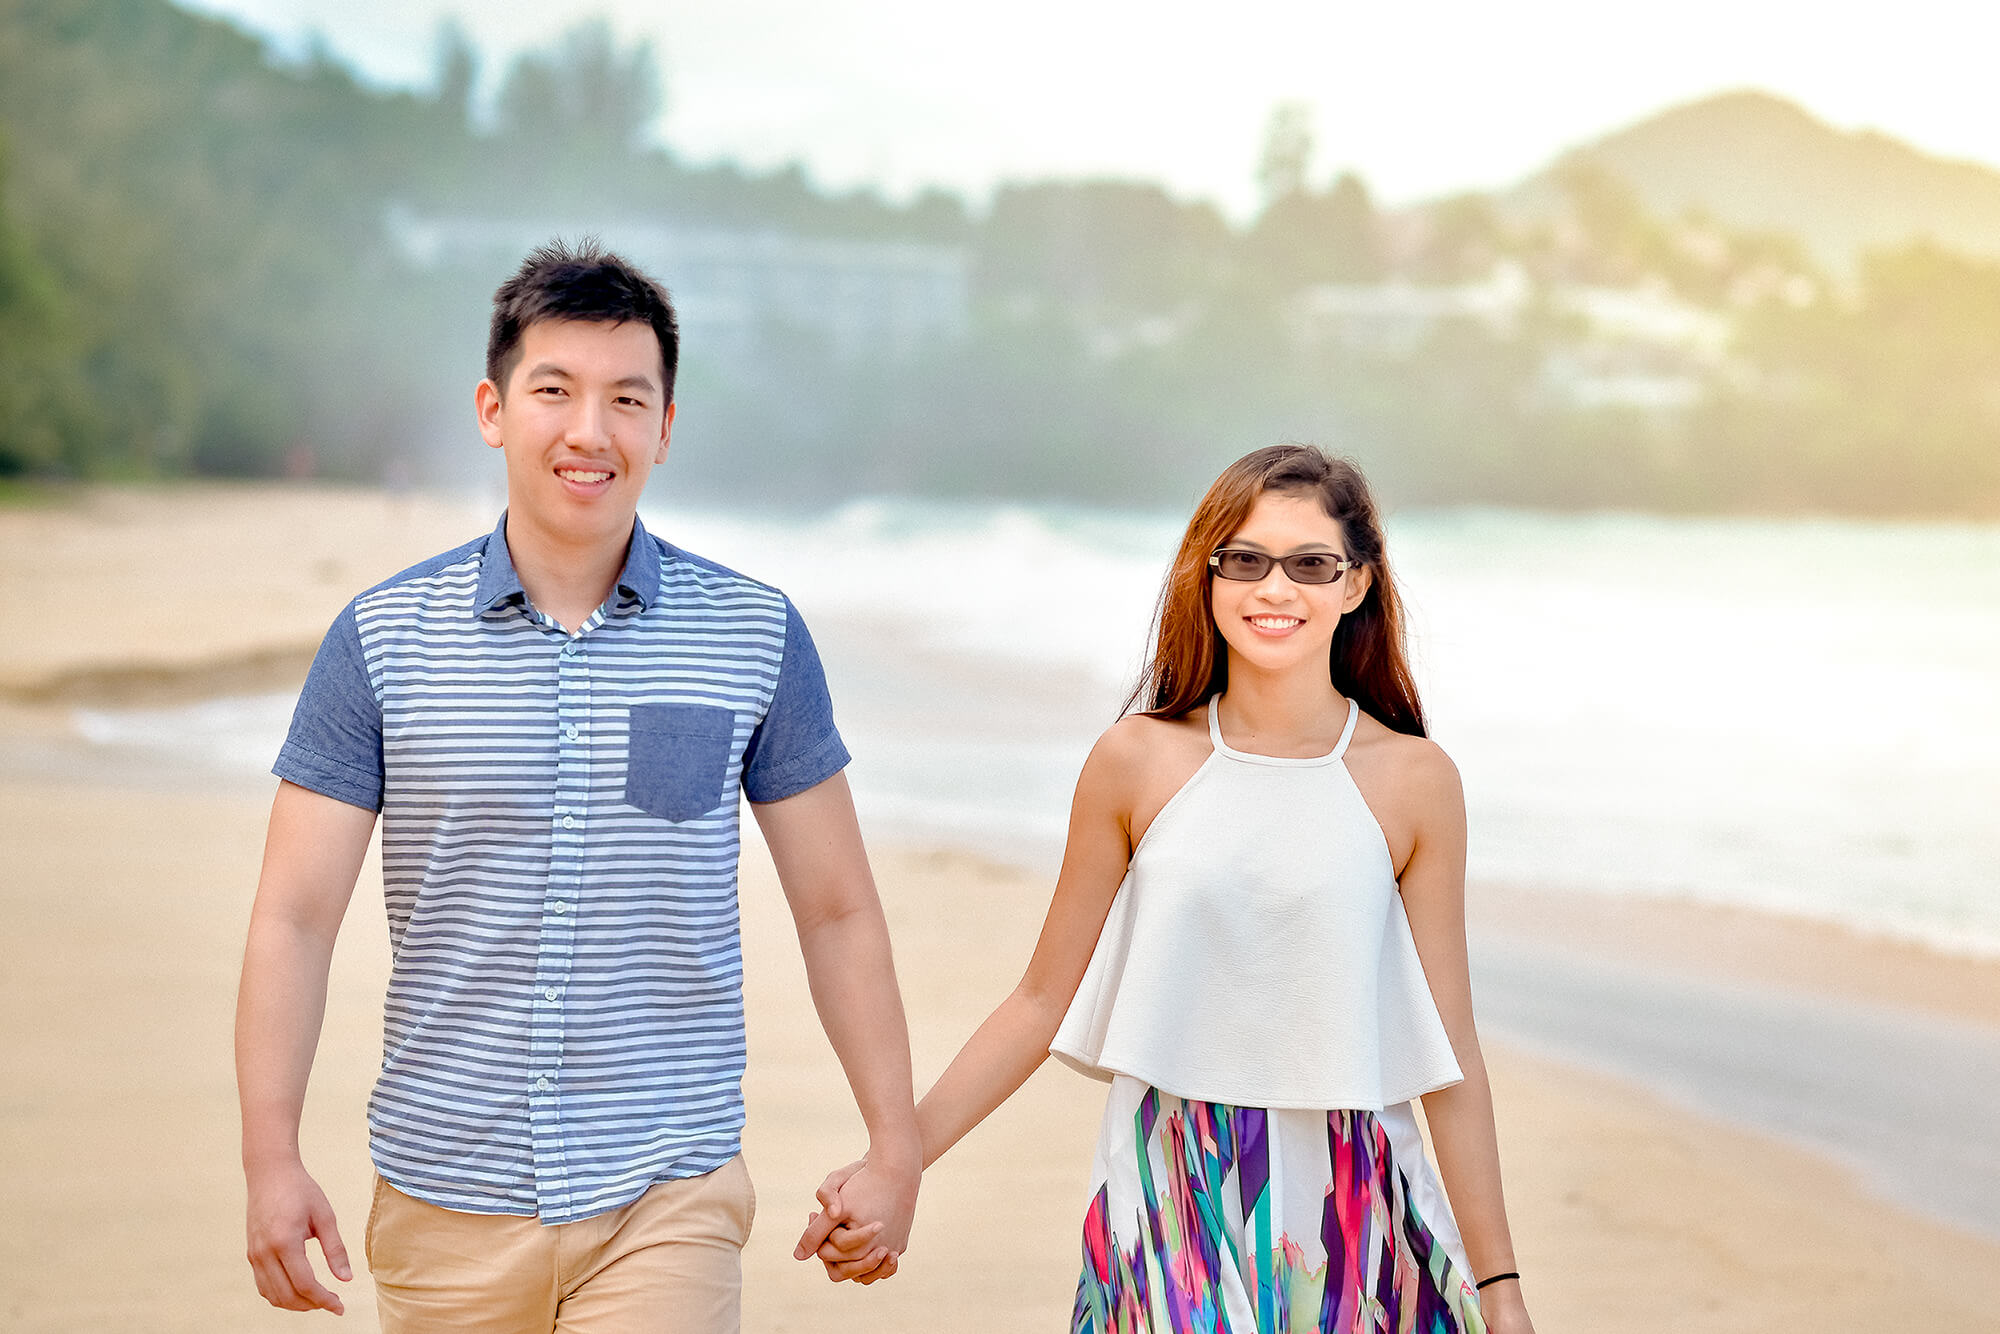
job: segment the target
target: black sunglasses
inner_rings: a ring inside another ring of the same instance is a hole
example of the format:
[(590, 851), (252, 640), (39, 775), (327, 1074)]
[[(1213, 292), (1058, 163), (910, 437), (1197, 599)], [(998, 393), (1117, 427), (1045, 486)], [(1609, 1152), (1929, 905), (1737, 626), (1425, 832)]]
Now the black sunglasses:
[(1334, 583), (1346, 570), (1358, 567), (1362, 562), (1322, 552), (1306, 552), (1278, 558), (1255, 550), (1225, 547), (1218, 549), (1209, 556), (1208, 563), (1217, 576), (1235, 581), (1254, 582), (1263, 580), (1275, 565), (1283, 567), (1287, 577), (1295, 583), (1313, 585)]

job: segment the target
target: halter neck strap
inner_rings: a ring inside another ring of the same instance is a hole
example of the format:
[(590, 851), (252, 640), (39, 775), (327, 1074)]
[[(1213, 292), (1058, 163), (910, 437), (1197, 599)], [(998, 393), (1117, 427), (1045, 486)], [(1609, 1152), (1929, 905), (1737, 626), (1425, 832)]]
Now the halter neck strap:
[(1207, 712), (1211, 743), (1216, 752), (1231, 758), (1259, 764), (1286, 765), (1311, 765), (1328, 763), (1342, 758), (1352, 739), (1360, 713), (1357, 700), (1350, 698), (1345, 723), (1335, 748), (1325, 755), (1305, 757), (1281, 757), (1237, 750), (1229, 745), (1223, 738), (1219, 725), (1219, 694), (1210, 697)]
[(1332, 753), (1334, 758), (1342, 758), (1347, 749), (1355, 732), (1360, 712), (1357, 701), (1350, 696), (1347, 719), (1337, 744)]

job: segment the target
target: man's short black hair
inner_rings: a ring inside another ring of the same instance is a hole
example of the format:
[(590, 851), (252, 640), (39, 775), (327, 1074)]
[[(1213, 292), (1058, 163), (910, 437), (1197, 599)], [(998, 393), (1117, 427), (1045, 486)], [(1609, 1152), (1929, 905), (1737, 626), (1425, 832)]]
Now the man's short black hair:
[(668, 294), (660, 284), (588, 236), (572, 247), (559, 239), (536, 249), (495, 293), (486, 357), (486, 377), (504, 394), (508, 378), (519, 362), (524, 332), (534, 323), (549, 320), (573, 320), (612, 324), (638, 321), (652, 326), (660, 346), (665, 402), (672, 403), (678, 360), (678, 325)]

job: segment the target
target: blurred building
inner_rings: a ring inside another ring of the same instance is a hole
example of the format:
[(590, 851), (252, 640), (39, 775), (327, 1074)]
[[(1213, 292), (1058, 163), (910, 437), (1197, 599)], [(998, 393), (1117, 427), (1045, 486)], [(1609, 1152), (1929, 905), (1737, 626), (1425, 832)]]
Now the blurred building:
[(1618, 407), (1654, 411), (1670, 411), (1694, 407), (1705, 393), (1709, 376), (1723, 365), (1734, 328), (1730, 318), (1677, 297), (1662, 281), (1627, 287), (1573, 285), (1558, 287), (1551, 294), (1551, 307), (1580, 325), (1582, 336), (1546, 356), (1542, 369), (1543, 390), (1574, 406), (1588, 408)]
[(725, 371), (754, 361), (767, 337), (792, 335), (822, 340), (840, 360), (903, 360), (928, 343), (963, 338), (968, 324), (969, 259), (963, 248), (923, 243), (814, 238), (769, 229), (741, 230), (641, 220), (600, 221), (586, 226), (556, 218), (535, 220), (464, 216), (423, 216), (397, 205), (385, 217), (386, 234), (403, 263), (425, 273), (453, 270), (481, 277), (488, 289), (533, 249), (558, 236), (573, 240), (590, 235), (662, 281), (670, 291), (690, 353)]
[(1376, 283), (1321, 283), (1301, 289), (1294, 297), (1290, 313), (1294, 335), (1313, 343), (1331, 342), (1395, 357), (1409, 356), (1445, 321), (1469, 320), (1502, 337), (1511, 336), (1536, 291), (1523, 266), (1510, 260), (1495, 265), (1490, 275), (1477, 281), (1457, 284), (1421, 284), (1399, 277)]
[(1537, 284), (1519, 263), (1505, 259), (1479, 280), (1454, 284), (1420, 284), (1399, 277), (1379, 283), (1319, 284), (1302, 289), (1293, 298), (1289, 313), (1293, 336), (1310, 345), (1333, 345), (1397, 360), (1415, 355), (1446, 323), (1470, 324), (1503, 341), (1521, 335), (1532, 313), (1549, 333), (1539, 379), (1540, 391), (1572, 406), (1590, 408), (1619, 406), (1654, 411), (1688, 408), (1701, 399), (1707, 380), (1726, 360), (1734, 325), (1730, 317), (1687, 301), (1658, 280), (1625, 287), (1569, 283)]

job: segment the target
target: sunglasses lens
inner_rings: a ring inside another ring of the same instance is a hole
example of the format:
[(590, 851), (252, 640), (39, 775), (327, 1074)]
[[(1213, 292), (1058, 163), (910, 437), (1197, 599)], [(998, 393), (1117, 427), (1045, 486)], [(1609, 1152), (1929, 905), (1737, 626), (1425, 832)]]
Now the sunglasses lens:
[(1341, 572), (1338, 559), (1330, 555), (1307, 553), (1288, 558), (1285, 563), (1287, 574), (1296, 582), (1307, 584), (1327, 584), (1338, 578)]
[(1215, 568), (1218, 574), (1225, 578), (1243, 581), (1259, 581), (1269, 572), (1272, 562), (1269, 558), (1259, 553), (1239, 550), (1225, 550), (1219, 553)]

